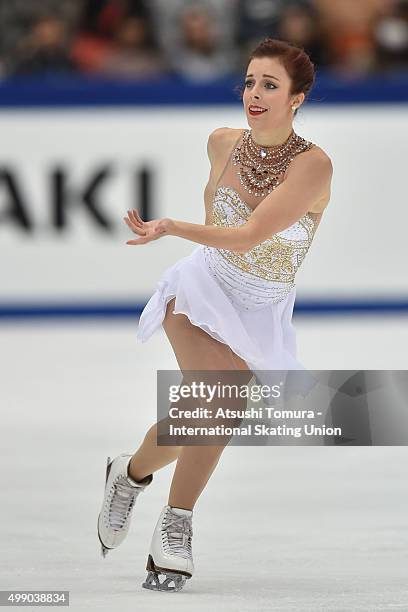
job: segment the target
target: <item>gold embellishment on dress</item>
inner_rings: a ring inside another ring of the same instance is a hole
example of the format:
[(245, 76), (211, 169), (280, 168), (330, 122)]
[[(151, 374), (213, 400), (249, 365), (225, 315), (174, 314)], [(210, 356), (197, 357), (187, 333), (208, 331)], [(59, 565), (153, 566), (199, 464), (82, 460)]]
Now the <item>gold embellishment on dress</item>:
[[(307, 213), (291, 226), (273, 235), (243, 254), (224, 249), (216, 249), (224, 258), (236, 267), (257, 277), (272, 281), (284, 282), (293, 284), (296, 272), (303, 261), (313, 239), (315, 227), (313, 218)], [(231, 187), (219, 187), (216, 192), (213, 203), (213, 224), (222, 227), (235, 227), (244, 224), (248, 219), (252, 210)], [(296, 240), (289, 237), (290, 233), (297, 230), (303, 236)]]

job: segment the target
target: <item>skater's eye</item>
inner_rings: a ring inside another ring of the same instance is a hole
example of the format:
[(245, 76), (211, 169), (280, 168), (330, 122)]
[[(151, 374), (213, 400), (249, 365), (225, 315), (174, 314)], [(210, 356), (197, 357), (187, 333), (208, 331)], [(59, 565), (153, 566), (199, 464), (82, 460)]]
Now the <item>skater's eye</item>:
[[(244, 85), (245, 87), (246, 89), (247, 87), (247, 85), (253, 82), (250, 78), (249, 80), (246, 80)], [(272, 85), (273, 88), (278, 88), (272, 83), (267, 81), (265, 84), (268, 85)]]

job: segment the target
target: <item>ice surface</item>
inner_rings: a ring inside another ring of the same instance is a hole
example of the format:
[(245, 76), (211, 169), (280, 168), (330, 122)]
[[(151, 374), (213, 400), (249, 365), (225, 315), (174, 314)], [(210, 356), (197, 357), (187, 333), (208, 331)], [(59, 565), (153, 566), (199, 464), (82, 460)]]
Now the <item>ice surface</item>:
[[(195, 507), (193, 551), (196, 571), (181, 593), (163, 594), (141, 589), (151, 534), (168, 493), (174, 464), (156, 472), (153, 486), (138, 498), (129, 535), (123, 545), (102, 559), (95, 527), (103, 493), (106, 456), (137, 449), (147, 428), (156, 421), (156, 369), (178, 368), (168, 341), (161, 331), (143, 346), (135, 341), (136, 323), (19, 324), (0, 327), (1, 433), (0, 575), (2, 589), (69, 589), (72, 612), (199, 611), (344, 611), (408, 610), (408, 532), (407, 451), (406, 447), (227, 447)], [(407, 369), (408, 318), (373, 318), (296, 320), (299, 356), (311, 368)]]

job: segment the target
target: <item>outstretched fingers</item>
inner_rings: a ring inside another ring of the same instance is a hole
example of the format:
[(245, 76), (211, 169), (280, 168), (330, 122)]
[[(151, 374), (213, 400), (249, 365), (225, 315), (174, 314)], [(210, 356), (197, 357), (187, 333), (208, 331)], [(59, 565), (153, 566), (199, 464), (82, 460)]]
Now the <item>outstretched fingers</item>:
[(137, 239), (127, 241), (126, 244), (131, 245), (136, 245), (145, 244), (151, 240), (142, 237)]
[(142, 236), (146, 236), (146, 232), (143, 228), (143, 222), (138, 215), (137, 211), (128, 211), (128, 217), (123, 218), (128, 226), (133, 232)]
[(137, 210), (136, 209), (132, 209), (128, 211), (128, 214), (131, 219), (134, 223), (142, 225), (143, 223), (143, 221), (140, 216)]

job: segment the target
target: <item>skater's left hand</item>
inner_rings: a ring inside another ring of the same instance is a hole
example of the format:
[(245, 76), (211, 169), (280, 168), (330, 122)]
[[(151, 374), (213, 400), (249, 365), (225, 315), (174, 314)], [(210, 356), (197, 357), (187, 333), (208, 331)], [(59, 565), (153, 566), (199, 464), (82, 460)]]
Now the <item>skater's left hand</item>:
[(137, 210), (133, 209), (128, 211), (128, 216), (123, 218), (132, 232), (141, 236), (137, 239), (127, 241), (126, 244), (133, 245), (145, 244), (153, 240), (156, 240), (162, 236), (170, 234), (173, 223), (172, 219), (166, 218), (144, 222), (141, 218)]

